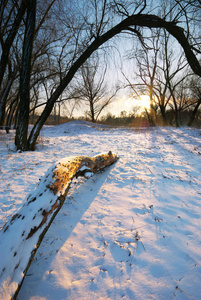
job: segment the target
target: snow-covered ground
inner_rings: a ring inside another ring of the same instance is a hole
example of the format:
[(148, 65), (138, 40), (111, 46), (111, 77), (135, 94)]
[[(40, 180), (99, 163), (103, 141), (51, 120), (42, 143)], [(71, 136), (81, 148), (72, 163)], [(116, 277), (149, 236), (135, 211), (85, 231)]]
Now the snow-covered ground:
[(121, 157), (115, 164), (87, 180), (81, 179), (74, 180), (64, 205), (48, 231), (27, 274), (17, 299), (45, 300), (76, 299), (187, 299), (201, 299), (201, 131), (197, 129), (183, 128), (177, 129), (169, 127), (165, 128), (114, 128), (82, 122), (72, 122), (56, 126), (45, 126), (41, 134), (40, 141), (35, 152), (17, 153), (14, 149), (14, 132), (8, 135), (0, 131), (0, 149), (1, 153), (0, 164), (0, 229), (9, 218), (20, 209), (27, 197), (35, 188), (40, 179), (54, 162), (64, 157), (79, 155), (92, 156), (110, 150)]

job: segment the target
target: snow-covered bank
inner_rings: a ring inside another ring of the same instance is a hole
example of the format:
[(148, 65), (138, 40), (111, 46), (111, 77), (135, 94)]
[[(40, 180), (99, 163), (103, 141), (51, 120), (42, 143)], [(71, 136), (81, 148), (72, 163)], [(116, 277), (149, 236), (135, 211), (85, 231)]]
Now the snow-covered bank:
[(120, 160), (104, 173), (96, 175), (80, 185), (78, 180), (75, 180), (72, 190), (59, 214), (48, 231), (23, 284), (18, 299), (148, 299), (199, 299), (201, 294), (201, 186), (201, 131), (196, 129), (182, 128), (167, 128), (139, 129), (111, 128), (82, 123), (72, 122), (57, 126), (45, 127), (42, 132), (41, 143), (35, 152), (17, 153), (13, 151), (12, 137), (0, 132), (1, 160), (1, 199), (1, 224), (21, 206), (27, 194), (31, 192), (40, 178), (53, 163), (62, 157), (76, 155), (84, 155), (91, 156), (111, 150), (120, 155)]

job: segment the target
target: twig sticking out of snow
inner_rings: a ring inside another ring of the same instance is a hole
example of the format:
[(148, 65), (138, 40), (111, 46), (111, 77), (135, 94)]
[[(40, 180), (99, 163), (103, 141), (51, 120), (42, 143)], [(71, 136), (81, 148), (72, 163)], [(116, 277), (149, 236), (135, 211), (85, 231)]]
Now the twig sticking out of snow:
[(24, 278), (42, 241), (44, 236), (64, 202), (72, 181), (74, 177), (82, 176), (89, 172), (93, 173), (108, 166), (117, 161), (118, 157), (110, 151), (109, 152), (93, 157), (71, 157), (65, 158), (59, 161), (48, 170), (38, 186), (27, 199), (23, 207), (11, 219), (3, 228), (0, 232), (0, 243), (1, 247), (0, 260), (0, 299), (16, 299), (18, 293)]

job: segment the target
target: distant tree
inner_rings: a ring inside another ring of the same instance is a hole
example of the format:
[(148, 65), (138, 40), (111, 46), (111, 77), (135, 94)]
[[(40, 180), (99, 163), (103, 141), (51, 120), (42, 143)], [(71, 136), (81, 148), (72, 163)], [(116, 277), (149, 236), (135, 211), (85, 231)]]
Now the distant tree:
[(89, 59), (82, 65), (80, 69), (81, 77), (77, 84), (75, 85), (74, 90), (72, 97), (85, 103), (89, 106), (89, 110), (87, 114), (91, 121), (95, 123), (102, 112), (114, 99), (118, 89), (117, 87), (113, 93), (109, 93), (106, 86), (105, 82), (106, 66), (100, 75), (99, 65), (99, 61), (98, 56), (94, 56), (93, 58)]
[(190, 117), (190, 119), (188, 123), (188, 126), (192, 126), (194, 121), (199, 108), (200, 108), (201, 102), (201, 79), (196, 76), (194, 76), (191, 81), (190, 84), (191, 96), (194, 100), (195, 98), (194, 107), (194, 108)]
[(136, 75), (136, 79), (140, 81), (139, 85), (137, 85), (138, 89), (138, 93), (148, 95), (150, 100), (150, 107), (149, 112), (146, 108), (146, 114), (148, 118), (150, 125), (154, 126), (155, 124), (155, 91), (156, 81), (158, 69), (159, 57), (158, 59), (159, 53), (159, 46), (160, 30), (156, 30), (153, 32), (153, 36), (150, 41), (149, 44), (145, 45), (144, 43), (141, 43), (141, 49), (139, 50), (135, 56), (137, 66), (137, 70), (135, 73)]
[(175, 118), (175, 123), (176, 127), (180, 127), (179, 112), (179, 106), (178, 99), (182, 99), (177, 95), (177, 91), (180, 87), (180, 92), (182, 84), (190, 74), (187, 72), (186, 68), (188, 64), (183, 54), (178, 55), (180, 56), (175, 57), (173, 49), (170, 49), (169, 44), (170, 35), (165, 32), (164, 33), (164, 47), (163, 45), (164, 53), (164, 66), (162, 71), (164, 76), (165, 84), (169, 93), (168, 97), (169, 101), (168, 103), (172, 108), (174, 112)]
[(188, 107), (190, 103), (186, 103), (188, 97), (184, 97), (184, 86), (183, 82), (193, 73), (186, 69), (188, 63), (182, 53), (176, 54), (173, 50), (171, 46), (173, 42), (169, 34), (167, 34), (165, 30), (158, 30), (152, 31), (152, 35), (149, 39), (147, 43), (141, 43), (141, 46), (133, 57), (136, 61), (136, 65), (135, 78), (131, 81), (128, 77), (124, 75), (128, 84), (135, 95), (139, 98), (141, 94), (145, 94), (149, 96), (150, 100), (150, 110), (146, 109), (146, 115), (151, 125), (153, 126), (157, 117), (157, 111), (159, 107), (164, 124), (167, 124), (166, 109), (171, 107), (174, 113), (176, 126), (180, 126), (179, 116), (181, 111)]

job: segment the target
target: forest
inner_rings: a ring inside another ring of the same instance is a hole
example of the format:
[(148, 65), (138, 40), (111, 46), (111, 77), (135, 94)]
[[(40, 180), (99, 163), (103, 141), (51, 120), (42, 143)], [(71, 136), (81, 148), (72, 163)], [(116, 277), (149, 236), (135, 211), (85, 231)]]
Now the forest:
[[(31, 1), (2, 0), (0, 6), (0, 33), (1, 37), (0, 50), (0, 126), (8, 131), (12, 127), (16, 128), (15, 143), (18, 150), (34, 150), (41, 129), (51, 114), (59, 116), (62, 114), (71, 119), (76, 108), (85, 118), (94, 122), (108, 117), (103, 115), (105, 109), (115, 102), (119, 93), (123, 93), (134, 99), (138, 98), (142, 95), (148, 95), (150, 100), (150, 107), (145, 109), (144, 116), (152, 127), (156, 124), (181, 126), (180, 125), (199, 126), (201, 97), (200, 80), (201, 74), (200, 55), (201, 51), (200, 36), (200, 15), (201, 5), (200, 0), (140, 1), (93, 0), (89, 1), (82, 0), (77, 2), (61, 0)], [(30, 132), (28, 128), (30, 123), (34, 124)]]

